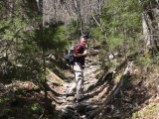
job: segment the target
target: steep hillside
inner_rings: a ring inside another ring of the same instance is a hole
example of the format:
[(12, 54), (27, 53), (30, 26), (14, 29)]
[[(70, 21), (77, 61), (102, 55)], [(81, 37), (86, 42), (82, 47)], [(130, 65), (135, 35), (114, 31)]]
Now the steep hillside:
[[(107, 61), (105, 69), (100, 59), (101, 55), (97, 50), (93, 50), (93, 55), (89, 55), (86, 60), (85, 74), (85, 78), (83, 86), (83, 94), (80, 100), (76, 102), (74, 95), (76, 94), (70, 90), (74, 84), (74, 77), (73, 72), (69, 69), (62, 69), (58, 71), (63, 74), (63, 78), (59, 73), (54, 73), (51, 67), (52, 63), (50, 60), (47, 70), (47, 80), (46, 85), (41, 86), (35, 80), (34, 83), (27, 81), (13, 81), (12, 84), (1, 84), (1, 100), (0, 104), (1, 106), (0, 111), (1, 109), (0, 117), (4, 119), (12, 118), (19, 119), (28, 119), (28, 115), (33, 119), (41, 118), (42, 119), (48, 118), (71, 119), (137, 119), (158, 119), (158, 113), (159, 108), (158, 104), (159, 100), (158, 95), (158, 67), (155, 63), (151, 62), (147, 64), (146, 68), (141, 65), (141, 59), (145, 56), (138, 55), (133, 59), (128, 57), (117, 56)], [(47, 93), (47, 100), (46, 102), (45, 95), (45, 90)], [(16, 114), (16, 111), (21, 112)], [(46, 90), (43, 89), (44, 86)]]
[[(87, 60), (85, 71), (85, 80), (83, 86), (83, 95), (79, 102), (76, 102), (74, 95), (70, 90), (73, 84), (74, 80), (66, 80), (60, 85), (54, 86), (53, 90), (60, 94), (54, 104), (56, 108), (54, 108), (62, 113), (62, 119), (112, 119), (116, 118), (121, 119), (127, 119), (125, 118), (135, 119), (139, 118), (140, 119), (158, 119), (158, 92), (157, 94), (158, 80), (158, 70), (155, 65), (147, 66), (147, 69), (143, 69), (142, 65), (137, 65), (141, 56), (137, 55), (136, 59), (132, 59), (120, 57), (116, 57), (108, 62), (112, 65), (107, 70), (101, 69), (101, 63), (99, 58), (99, 54), (95, 56), (89, 56)], [(72, 77), (73, 79), (73, 74)], [(49, 82), (52, 80), (48, 81)], [(93, 57), (93, 61), (92, 58)]]

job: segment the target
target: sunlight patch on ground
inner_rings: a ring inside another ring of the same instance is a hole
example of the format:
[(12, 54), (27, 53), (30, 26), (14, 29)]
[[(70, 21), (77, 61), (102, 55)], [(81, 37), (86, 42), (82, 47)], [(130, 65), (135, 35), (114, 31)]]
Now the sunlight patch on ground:
[(133, 113), (133, 115), (132, 119), (158, 119), (159, 115), (159, 104), (151, 104), (138, 111)]

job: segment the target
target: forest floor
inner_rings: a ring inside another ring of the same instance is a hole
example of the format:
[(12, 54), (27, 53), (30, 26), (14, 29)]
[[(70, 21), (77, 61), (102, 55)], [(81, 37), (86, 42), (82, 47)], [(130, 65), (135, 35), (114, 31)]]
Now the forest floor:
[[(83, 89), (82, 98), (77, 102), (75, 99), (75, 93), (70, 91), (74, 83), (74, 76), (72, 70), (65, 70), (65, 74), (66, 78), (62, 79), (54, 73), (51, 69), (47, 69), (48, 74), (47, 77), (47, 87), (48, 105), (46, 109), (45, 105), (45, 101), (44, 96), (45, 96), (45, 92), (38, 88), (35, 84), (30, 81), (25, 82), (21, 81), (15, 81), (11, 84), (5, 85), (0, 85), (0, 91), (1, 89), (0, 97), (1, 95), (0, 104), (0, 117), (4, 119), (51, 119), (55, 118), (64, 119), (159, 119), (159, 101), (158, 92), (154, 89), (147, 86), (151, 82), (147, 82), (146, 78), (142, 75), (139, 76), (140, 73), (136, 72), (136, 67), (131, 71), (126, 72), (129, 64), (124, 58), (120, 58), (120, 60), (115, 59), (111, 61), (114, 65), (109, 69), (104, 72), (101, 69), (101, 62), (99, 62), (99, 58), (97, 55), (96, 57), (92, 56), (87, 60), (84, 72), (85, 73), (85, 77), (83, 85)], [(154, 70), (155, 77), (159, 77), (155, 69)], [(13, 96), (13, 100), (11, 100), (7, 97), (10, 97)], [(13, 88), (15, 92), (15, 96), (13, 92), (12, 94)], [(10, 92), (6, 92), (10, 88)]]
[[(100, 62), (96, 62), (99, 60), (97, 56), (94, 61), (87, 61), (86, 66), (84, 71), (85, 73), (85, 77), (83, 85), (83, 95), (80, 101), (78, 102), (75, 101), (74, 93), (70, 93), (71, 88), (74, 83), (73, 77), (73, 73), (67, 73), (69, 78), (67, 79), (59, 85), (53, 87), (52, 89), (60, 95), (54, 103), (56, 110), (60, 111), (64, 114), (62, 115), (63, 119), (159, 119), (159, 103), (158, 105), (159, 99), (157, 93), (148, 89), (146, 85), (147, 81), (146, 81), (145, 77), (141, 76), (139, 77), (138, 71), (135, 75), (133, 71), (125, 73), (128, 63), (127, 61), (124, 65), (117, 62), (115, 59), (112, 63), (116, 64), (112, 68), (105, 72), (103, 76), (99, 77), (103, 72), (101, 72)], [(52, 79), (47, 81), (51, 88)], [(125, 59), (120, 59), (119, 61), (125, 62)], [(119, 66), (121, 68), (118, 70)], [(138, 80), (134, 79), (138, 78)], [(68, 79), (70, 78), (73, 80)]]

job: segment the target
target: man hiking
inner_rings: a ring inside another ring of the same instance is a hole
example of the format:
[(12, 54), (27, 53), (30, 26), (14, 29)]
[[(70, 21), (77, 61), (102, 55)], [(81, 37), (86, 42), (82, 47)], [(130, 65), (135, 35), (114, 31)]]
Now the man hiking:
[(86, 57), (88, 52), (87, 49), (88, 45), (88, 41), (87, 41), (89, 37), (87, 36), (89, 35), (83, 35), (82, 37), (81, 35), (79, 42), (77, 44), (74, 48), (74, 50), (73, 54), (75, 59), (73, 68), (74, 70), (76, 85), (76, 93), (75, 97), (77, 100), (81, 98), (81, 96), (82, 84), (84, 80), (83, 69), (84, 71), (85, 57)]

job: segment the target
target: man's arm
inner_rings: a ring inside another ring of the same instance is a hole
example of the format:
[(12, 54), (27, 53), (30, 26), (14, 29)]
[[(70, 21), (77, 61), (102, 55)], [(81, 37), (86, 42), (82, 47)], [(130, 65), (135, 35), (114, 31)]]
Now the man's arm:
[(74, 57), (82, 57), (87, 55), (88, 53), (87, 49), (84, 49), (86, 50), (82, 53), (74, 53)]

